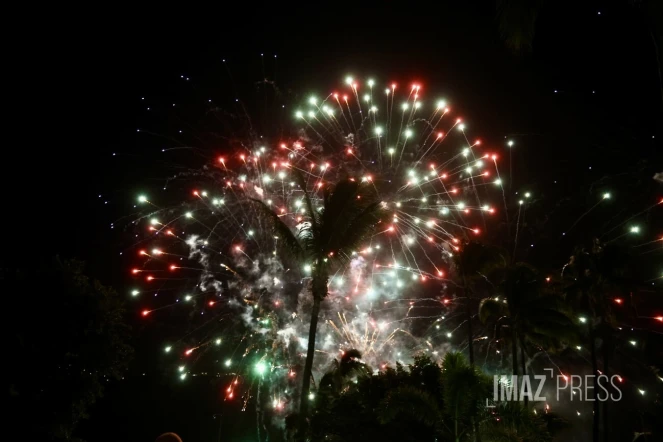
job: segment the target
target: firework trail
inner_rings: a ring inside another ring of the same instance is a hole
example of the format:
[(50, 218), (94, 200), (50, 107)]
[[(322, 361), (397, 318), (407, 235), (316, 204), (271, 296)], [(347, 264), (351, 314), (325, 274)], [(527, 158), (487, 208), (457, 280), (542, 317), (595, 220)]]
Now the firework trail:
[[(202, 358), (210, 354), (220, 375), (229, 377), (225, 399), (242, 396), (246, 407), (253, 386), (268, 385), (275, 410), (286, 410), (296, 397), (297, 378), (305, 357), (310, 298), (308, 286), (311, 265), (291, 261), (280, 253), (279, 241), (250, 200), (259, 198), (295, 231), (303, 227), (303, 187), (312, 197), (314, 209), (322, 208), (324, 189), (345, 178), (371, 185), (390, 214), (389, 222), (352, 254), (349, 265), (331, 277), (319, 327), (314, 371), (316, 378), (344, 351), (355, 347), (372, 368), (410, 357), (418, 350), (438, 354), (438, 349), (450, 346), (451, 330), (439, 330), (452, 306), (445, 297), (454, 257), (464, 242), (480, 234), (491, 225), (490, 219), (498, 212), (490, 199), (503, 193), (496, 154), (481, 151), (479, 140), (470, 141), (464, 122), (455, 116), (444, 100), (426, 101), (421, 85), (379, 87), (372, 79), (363, 84), (348, 77), (342, 90), (320, 98), (312, 97), (294, 113), (290, 135), (271, 138), (252, 132), (202, 168), (177, 174), (189, 189), (187, 196), (173, 204), (143, 194), (137, 198), (142, 211), (135, 223), (144, 233), (138, 252), (139, 263), (130, 271), (145, 288), (132, 292), (135, 296), (154, 291), (158, 296), (143, 300), (142, 315), (149, 318), (181, 314), (193, 318), (185, 335), (166, 343), (165, 351), (180, 359), (178, 374), (184, 380)], [(423, 331), (414, 329), (414, 320), (424, 318), (435, 324)]]

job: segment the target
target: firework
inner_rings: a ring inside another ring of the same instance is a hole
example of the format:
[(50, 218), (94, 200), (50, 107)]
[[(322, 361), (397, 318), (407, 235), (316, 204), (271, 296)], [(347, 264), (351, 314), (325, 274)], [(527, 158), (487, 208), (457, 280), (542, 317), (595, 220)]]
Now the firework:
[[(513, 174), (498, 170), (498, 155), (467, 135), (469, 129), (444, 100), (424, 96), (422, 85), (379, 85), (371, 80), (360, 82), (348, 77), (343, 87), (326, 95), (310, 97), (289, 113), (289, 123), (275, 136), (246, 124), (240, 135), (224, 138), (223, 152), (204, 164), (182, 171), (169, 180), (160, 197), (154, 189), (135, 197), (141, 212), (135, 223), (141, 232), (135, 250), (136, 262), (129, 272), (137, 281), (129, 292), (143, 321), (181, 322), (172, 338), (163, 340), (163, 353), (173, 363), (175, 376), (184, 382), (196, 375), (217, 375), (223, 384), (221, 398), (245, 408), (252, 399), (264, 415), (265, 405), (280, 417), (295, 409), (306, 350), (311, 303), (309, 284), (313, 263), (294, 262), (281, 252), (280, 240), (261, 216), (252, 200), (266, 203), (295, 233), (306, 227), (305, 189), (312, 198), (314, 209), (322, 208), (324, 191), (342, 179), (351, 179), (372, 187), (390, 216), (365, 243), (351, 254), (348, 265), (331, 276), (318, 327), (314, 371), (315, 381), (350, 349), (357, 349), (369, 368), (380, 370), (396, 362), (408, 363), (418, 351), (439, 359), (450, 349), (464, 350), (468, 343), (467, 322), (469, 300), (458, 297), (454, 258), (468, 241), (506, 222), (508, 248), (515, 257), (520, 241), (534, 248), (523, 222), (534, 198), (529, 191), (510, 193)], [(624, 220), (608, 223), (605, 242), (630, 239), (640, 242), (632, 247), (642, 253), (660, 253), (660, 237), (650, 240), (646, 221), (638, 217), (663, 203), (660, 199)], [(472, 332), (477, 351), (485, 355), (482, 366), (504, 371), (504, 340), (480, 326)], [(615, 188), (614, 193), (599, 191), (560, 236), (578, 229), (620, 197)], [(559, 373), (570, 373), (577, 368), (555, 360), (542, 348), (538, 354)], [(633, 300), (614, 297), (614, 307), (624, 309)], [(628, 380), (640, 397), (646, 398), (644, 386)], [(630, 351), (639, 350), (642, 340), (627, 340)], [(657, 324), (663, 320), (658, 311), (645, 319)], [(578, 315), (578, 325), (586, 328), (592, 319)], [(588, 351), (584, 346), (574, 346), (580, 356)], [(164, 151), (184, 149), (203, 152), (189, 147), (172, 147)], [(508, 221), (511, 201), (513, 226)], [(489, 290), (474, 295), (494, 296)], [(660, 282), (660, 274), (647, 283)], [(315, 388), (308, 399), (315, 401)]]
[[(389, 84), (380, 88), (372, 79), (362, 84), (349, 77), (343, 88), (322, 98), (312, 97), (293, 113), (291, 135), (272, 138), (251, 133), (235, 148), (198, 169), (180, 174), (189, 195), (176, 203), (141, 193), (136, 201), (144, 211), (136, 223), (145, 232), (131, 273), (141, 284), (131, 294), (142, 301), (142, 316), (152, 319), (167, 314), (186, 315), (192, 319), (180, 338), (164, 344), (164, 352), (179, 360), (177, 374), (183, 381), (205, 354), (218, 355), (216, 371), (229, 379), (224, 398), (232, 399), (242, 393), (246, 405), (253, 383), (265, 381), (277, 410), (287, 409), (305, 353), (308, 321), (310, 264), (291, 262), (280, 253), (279, 241), (250, 201), (263, 200), (294, 232), (304, 227), (303, 187), (313, 199), (314, 211), (323, 206), (323, 190), (342, 179), (356, 180), (374, 188), (390, 220), (350, 256), (350, 264), (331, 276), (318, 333), (315, 371), (322, 372), (344, 351), (355, 347), (372, 368), (409, 357), (418, 349), (437, 354), (435, 346), (450, 340), (452, 331), (439, 329), (452, 305), (444, 297), (453, 257), (466, 241), (484, 232), (498, 211), (490, 197), (504, 193), (494, 152), (482, 150), (480, 141), (468, 138), (468, 128), (445, 101), (425, 99), (422, 86)], [(436, 324), (423, 333), (412, 331), (412, 319), (428, 318)], [(145, 294), (154, 292), (157, 296), (146, 299)]]

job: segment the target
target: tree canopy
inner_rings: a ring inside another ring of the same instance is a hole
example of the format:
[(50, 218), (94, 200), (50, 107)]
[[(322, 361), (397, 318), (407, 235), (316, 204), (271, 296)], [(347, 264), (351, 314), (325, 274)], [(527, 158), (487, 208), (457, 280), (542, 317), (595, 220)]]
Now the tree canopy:
[(486, 399), (492, 397), (492, 379), (467, 363), (460, 353), (448, 352), (440, 365), (424, 355), (415, 358), (415, 362), (408, 367), (398, 364), (395, 368), (389, 367), (373, 375), (367, 375), (365, 369), (361, 369), (360, 355), (355, 351), (349, 351), (353, 358), (344, 358), (322, 379), (330, 379), (321, 389), (312, 417), (311, 440), (340, 441), (346, 442), (372, 440), (389, 441), (450, 441), (471, 440), (475, 430), (483, 441), (547, 441), (551, 439), (546, 418), (517, 403), (498, 404), (496, 408), (485, 408)]

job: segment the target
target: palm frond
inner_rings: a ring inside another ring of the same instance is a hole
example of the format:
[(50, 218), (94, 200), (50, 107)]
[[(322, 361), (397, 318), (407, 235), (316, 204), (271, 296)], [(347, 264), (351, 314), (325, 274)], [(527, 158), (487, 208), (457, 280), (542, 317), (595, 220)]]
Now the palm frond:
[[(306, 240), (315, 239), (306, 243), (306, 248), (319, 259), (326, 259), (330, 256), (343, 264), (347, 263), (349, 256), (368, 236), (381, 220), (381, 204), (376, 201), (376, 195), (373, 189), (349, 180), (343, 180), (325, 189), (324, 196), (324, 205), (319, 215), (313, 214), (317, 224), (306, 227), (312, 234), (306, 236)], [(312, 212), (312, 205), (310, 201), (305, 204), (311, 204), (307, 211)]]
[(467, 363), (460, 353), (449, 352), (445, 356), (442, 365), (443, 370), (442, 374), (443, 394), (445, 406), (448, 415), (462, 423), (469, 430), (470, 416), (476, 416), (485, 398), (489, 396), (493, 381), (477, 369)]
[(318, 213), (314, 210), (312, 202), (309, 194), (307, 190), (306, 182), (302, 174), (298, 169), (294, 169), (295, 180), (302, 190), (304, 195), (304, 203), (305, 209), (307, 213), (307, 217), (310, 221), (314, 237), (318, 236), (319, 217)]
[(328, 245), (329, 249), (335, 251), (335, 258), (343, 262), (347, 261), (352, 252), (358, 248), (364, 240), (366, 240), (375, 230), (377, 226), (381, 223), (383, 216), (383, 212), (381, 208), (381, 203), (375, 202), (364, 208), (361, 213), (351, 219), (345, 231), (339, 231), (335, 233)]
[(490, 247), (475, 241), (470, 241), (463, 245), (459, 254), (455, 255), (455, 261), (464, 276), (472, 278), (477, 276), (480, 273), (485, 273), (484, 270), (490, 266), (498, 265), (502, 267), (502, 262), (500, 250), (494, 247)]
[(320, 239), (325, 251), (332, 251), (331, 243), (337, 242), (338, 232), (345, 232), (356, 214), (362, 208), (364, 202), (357, 198), (359, 189), (359, 184), (348, 180), (344, 180), (339, 182), (325, 193), (325, 206), (321, 218)]
[(481, 301), (479, 305), (479, 318), (482, 323), (485, 323), (492, 320), (493, 321), (507, 314), (505, 304), (500, 301), (495, 300), (490, 298), (486, 298)]
[(446, 353), (442, 363), (442, 369), (447, 372), (451, 372), (458, 369), (465, 368), (467, 364), (462, 354), (458, 352), (450, 352)]
[(352, 362), (353, 359), (361, 359), (362, 355), (360, 351), (356, 349), (350, 349), (346, 351), (342, 354), (341, 360), (341, 364), (346, 364)]
[(497, 18), (499, 31), (507, 46), (515, 53), (526, 52), (531, 50), (534, 38), (536, 21), (544, 3), (544, 0), (499, 0)]
[(278, 243), (293, 259), (301, 260), (306, 258), (305, 250), (302, 245), (292, 231), (269, 206), (260, 200), (256, 199), (250, 199), (255, 205), (259, 216), (265, 219), (271, 224), (274, 235), (278, 237)]

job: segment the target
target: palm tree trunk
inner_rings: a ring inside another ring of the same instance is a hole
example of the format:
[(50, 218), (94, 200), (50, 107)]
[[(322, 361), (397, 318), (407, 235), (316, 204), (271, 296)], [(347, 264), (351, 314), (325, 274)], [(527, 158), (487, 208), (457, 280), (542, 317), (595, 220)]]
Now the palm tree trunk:
[[(595, 387), (592, 389), (594, 402), (593, 403), (593, 442), (599, 442), (599, 436), (600, 428), (599, 430), (600, 416), (600, 403), (596, 399), (596, 378), (594, 377), (593, 386)], [(590, 323), (589, 329), (590, 347), (592, 370), (592, 374), (595, 376), (598, 372), (598, 367), (596, 351), (594, 325)]]
[(473, 338), (472, 319), (472, 314), (471, 314), (469, 298), (467, 296), (467, 291), (465, 291), (466, 297), (466, 307), (467, 321), (468, 327), (467, 325), (468, 335), (468, 344), (469, 360), (470, 366), (474, 366)]
[[(471, 367), (474, 367), (473, 335), (472, 320), (472, 315), (470, 303), (470, 299), (467, 288), (467, 283), (465, 278), (463, 277), (464, 288), (463, 289), (466, 300), (466, 314), (468, 338), (468, 342), (469, 362)], [(473, 434), (472, 439), (475, 442), (479, 440), (478, 430), (478, 426), (476, 422), (474, 415), (471, 419), (472, 431)]]
[[(524, 344), (521, 339), (520, 347), (521, 355), (521, 369), (523, 377), (523, 381), (524, 383), (524, 378), (527, 373), (526, 372), (526, 361), (524, 348)], [(528, 396), (524, 396), (524, 404), (526, 408), (528, 405)]]
[(512, 374), (515, 376), (519, 375), (518, 374), (518, 362), (517, 351), (518, 353), (517, 337), (515, 331), (514, 329), (513, 331), (513, 326), (511, 326), (512, 330), (511, 332), (512, 354)]
[(456, 398), (455, 410), (454, 423), (454, 433), (456, 442), (460, 442), (460, 439), (458, 431), (458, 398)]
[(312, 373), (312, 367), (314, 355), (316, 334), (320, 308), (322, 297), (318, 293), (313, 293), (313, 305), (311, 313), (311, 317), (308, 342), (307, 355), (303, 375), (303, 383), (301, 392), (300, 409), (300, 421), (299, 430), (297, 436), (297, 440), (305, 440), (306, 434), (306, 418), (308, 414), (309, 396)]
[[(467, 283), (465, 277), (463, 277), (463, 281), (464, 287), (463, 289), (466, 300), (466, 318), (468, 326), (467, 328), (468, 334), (468, 342), (469, 362), (471, 367), (474, 367), (473, 335), (472, 320), (472, 316), (470, 302), (470, 297), (468, 296)], [(474, 415), (471, 419), (471, 422), (473, 434), (473, 441), (478, 442), (480, 438), (478, 431), (478, 427)]]
[[(603, 340), (602, 346), (603, 354), (603, 374), (609, 378), (610, 378), (609, 365), (610, 356), (612, 348), (612, 338), (610, 337)], [(602, 402), (603, 436), (604, 442), (608, 442), (609, 438), (610, 430), (610, 422), (608, 416), (608, 407), (609, 401), (606, 400)]]
[[(513, 326), (511, 326), (512, 332), (511, 330), (512, 356), (512, 373), (515, 378), (518, 374), (518, 362), (517, 351), (518, 353), (517, 337)], [(512, 386), (516, 391), (516, 397), (519, 390), (519, 384), (514, 377), (514, 383)]]

